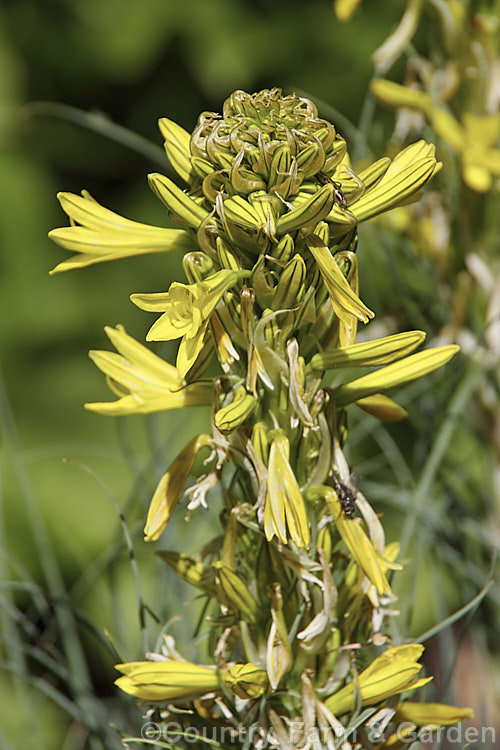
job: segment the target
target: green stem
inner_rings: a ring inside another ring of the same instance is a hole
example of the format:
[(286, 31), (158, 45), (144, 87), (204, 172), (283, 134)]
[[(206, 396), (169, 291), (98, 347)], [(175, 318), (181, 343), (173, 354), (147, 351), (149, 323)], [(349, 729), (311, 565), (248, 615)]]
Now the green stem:
[(45, 101), (36, 101), (26, 105), (21, 111), (29, 117), (36, 116), (47, 116), (67, 121), (94, 132), (116, 142), (141, 155), (171, 174), (174, 174), (167, 160), (163, 149), (142, 136), (125, 127), (111, 121), (105, 114), (88, 112), (72, 106), (68, 105)]

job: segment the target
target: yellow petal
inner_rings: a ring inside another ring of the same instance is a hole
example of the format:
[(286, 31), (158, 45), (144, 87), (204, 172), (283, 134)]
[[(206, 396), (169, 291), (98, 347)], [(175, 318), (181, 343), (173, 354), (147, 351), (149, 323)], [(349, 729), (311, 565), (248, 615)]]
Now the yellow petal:
[(466, 134), (464, 129), (456, 119), (452, 115), (442, 108), (437, 107), (432, 110), (431, 123), (436, 133), (454, 148), (460, 154), (466, 146)]
[(407, 701), (398, 704), (396, 708), (396, 714), (395, 719), (400, 722), (409, 721), (418, 726), (442, 726), (451, 725), (461, 721), (467, 718), (473, 718), (473, 711), (469, 708), (460, 708), (450, 705), (435, 703), (420, 703)]
[(324, 246), (320, 240), (314, 235), (308, 238), (307, 244), (317, 264), (324, 282), (327, 288), (333, 308), (337, 317), (349, 324), (350, 322), (349, 315), (355, 315), (357, 319), (366, 322), (375, 315), (359, 298), (351, 288), (347, 280), (340, 270), (328, 247)]
[(105, 208), (92, 198), (87, 192), (83, 191), (81, 196), (70, 193), (58, 193), (58, 198), (63, 209), (69, 216), (73, 226), (55, 229), (49, 232), (49, 237), (59, 245), (78, 254), (68, 260), (61, 263), (52, 270), (52, 274), (107, 261), (155, 252), (168, 252), (173, 250), (188, 251), (192, 245), (192, 240), (186, 230), (156, 227), (129, 220)]
[(486, 193), (491, 189), (493, 182), (490, 171), (484, 167), (471, 161), (467, 161), (464, 159), (462, 170), (463, 179), (465, 184), (472, 190), (479, 193)]
[(463, 123), (466, 131), (468, 140), (475, 143), (482, 148), (486, 148), (492, 146), (496, 146), (500, 135), (500, 117), (498, 114), (486, 116), (477, 116), (470, 112), (464, 112), (462, 118)]
[(421, 331), (410, 331), (345, 347), (341, 347), (315, 354), (311, 359), (311, 368), (318, 370), (326, 370), (338, 367), (371, 366), (387, 364), (409, 353), (424, 341), (426, 334)]
[(389, 697), (424, 684), (433, 678), (414, 679), (422, 667), (417, 661), (423, 653), (423, 646), (416, 644), (409, 644), (388, 649), (371, 663), (369, 667), (360, 674), (357, 682), (351, 682), (325, 701), (325, 705), (334, 715), (340, 715), (354, 708), (356, 688), (360, 690), (362, 705), (373, 705)]
[(120, 397), (118, 401), (85, 404), (85, 408), (98, 413), (113, 416), (144, 413), (208, 404), (211, 402), (211, 384), (202, 382), (186, 385), (175, 367), (154, 354), (126, 333), (123, 327), (119, 326), (115, 329), (106, 326), (106, 333), (119, 352), (92, 351), (88, 354), (94, 362), (106, 375), (111, 389)]
[(176, 366), (179, 373), (184, 378), (195, 363), (204, 346), (205, 336), (208, 326), (208, 320), (206, 323), (198, 330), (194, 336), (190, 337), (184, 336), (179, 347), (176, 360)]
[(374, 394), (374, 395), (359, 399), (355, 402), (357, 406), (367, 413), (385, 421), (400, 421), (408, 416), (408, 412), (386, 395), (382, 394)]
[(348, 208), (358, 221), (363, 221), (397, 206), (411, 197), (415, 197), (418, 191), (431, 177), (435, 170), (437, 162), (434, 157), (425, 157), (418, 160), (401, 169), (391, 171), (391, 167), (395, 164), (395, 160), (380, 181), (371, 189), (365, 192), (362, 197)]
[(344, 385), (336, 390), (335, 399), (337, 406), (344, 406), (367, 396), (398, 386), (404, 385), (432, 372), (445, 364), (458, 353), (459, 347), (455, 345), (447, 345), (426, 350), (412, 355)]
[(347, 517), (343, 511), (339, 498), (333, 489), (328, 487), (322, 487), (322, 494), (328, 505), (338, 532), (362, 571), (374, 586), (379, 594), (390, 593), (391, 590), (385, 574), (386, 570), (394, 567), (394, 563), (380, 555), (374, 548), (372, 543), (360, 524), (356, 519)]
[(310, 542), (309, 529), (304, 504), (297, 481), (288, 461), (289, 453), (289, 441), (284, 435), (277, 435), (272, 442), (269, 456), (268, 479), (268, 490), (265, 507), (264, 521), (266, 538), (270, 540), (276, 535), (282, 543), (287, 543), (287, 527), (293, 541), (300, 547), (308, 547)]
[(190, 134), (176, 123), (166, 118), (161, 118), (158, 123), (160, 131), (165, 140), (164, 146), (168, 159), (177, 173), (186, 183), (190, 184), (194, 175), (191, 162), (190, 143)]
[(185, 193), (171, 180), (167, 177), (158, 173), (153, 173), (147, 176), (150, 186), (153, 191), (167, 207), (172, 214), (174, 219), (179, 219), (188, 226), (197, 229), (209, 213)]
[(215, 668), (200, 666), (192, 663), (172, 660), (173, 661), (141, 661), (118, 664), (114, 667), (124, 675), (114, 682), (122, 690), (143, 701), (157, 701), (190, 700), (219, 688), (219, 682)]
[(163, 532), (177, 504), (181, 498), (198, 452), (203, 448), (212, 446), (212, 438), (208, 435), (202, 434), (193, 439), (175, 459), (166, 473), (162, 476), (151, 501), (148, 512), (146, 524), (144, 529), (145, 541), (156, 541)]
[(430, 115), (433, 105), (430, 95), (422, 91), (412, 89), (406, 86), (384, 79), (374, 79), (370, 85), (370, 89), (376, 98), (383, 103), (393, 107), (404, 107), (416, 109)]

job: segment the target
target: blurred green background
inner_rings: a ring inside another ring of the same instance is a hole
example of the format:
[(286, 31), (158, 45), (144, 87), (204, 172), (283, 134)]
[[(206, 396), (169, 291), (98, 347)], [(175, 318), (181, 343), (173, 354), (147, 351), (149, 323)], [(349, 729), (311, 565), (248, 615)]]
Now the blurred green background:
[[(102, 326), (123, 323), (131, 334), (142, 340), (151, 320), (127, 300), (132, 292), (161, 291), (181, 275), (180, 258), (154, 254), (51, 277), (47, 273), (66, 253), (46, 239), (48, 230), (67, 223), (54, 195), (60, 190), (78, 192), (85, 187), (104, 205), (132, 219), (161, 225), (165, 220), (163, 207), (147, 189), (146, 173), (168, 168), (157, 129), (158, 117), (167, 116), (191, 131), (201, 110), (220, 110), (224, 98), (236, 88), (252, 91), (275, 86), (298, 91), (326, 105), (319, 112), (336, 122), (334, 109), (341, 113), (339, 130), (348, 138), (349, 124), (366, 120), (374, 105), (366, 96), (373, 71), (370, 56), (400, 20), (401, 0), (369, 3), (346, 26), (338, 23), (329, 0), (42, 0), (4, 0), (0, 12), (0, 230), (2, 322), (2, 512), (0, 518), (3, 659), (6, 669), (0, 681), (0, 748), (93, 748), (118, 746), (118, 738), (106, 729), (108, 721), (137, 730), (138, 713), (126, 698), (116, 698), (112, 683), (114, 658), (105, 630), (124, 659), (141, 658), (143, 647), (153, 648), (160, 626), (147, 614), (147, 645), (142, 639), (133, 572), (114, 500), (123, 510), (138, 560), (142, 595), (162, 623), (179, 612), (194, 621), (197, 604), (182, 604), (193, 595), (170, 577), (141, 540), (140, 531), (154, 482), (192, 433), (203, 428), (208, 416), (201, 410), (116, 420), (85, 412), (82, 403), (108, 399), (106, 384), (85, 353), (92, 348), (109, 348)], [(408, 495), (466, 366), (462, 359), (445, 378), (436, 376), (406, 391), (406, 404), (413, 404), (408, 423), (387, 429), (366, 418), (354, 425), (353, 454), (364, 493), (386, 506), (391, 539), (400, 535)], [(432, 337), (449, 322), (450, 311), (435, 288), (442, 283), (428, 258), (417, 258), (407, 242), (400, 253), (381, 228), (361, 242), (362, 295), (379, 315), (391, 315), (405, 327), (424, 327)], [(455, 583), (449, 569), (440, 569), (437, 603), (424, 598), (407, 617), (418, 634), (473, 597), (486, 580), (491, 549), (481, 534), (474, 542), (475, 579)], [(457, 462), (471, 461), (476, 506), (467, 510), (479, 517), (490, 496), (495, 456), (464, 433), (456, 438), (447, 474), (452, 480)], [(52, 102), (89, 111), (144, 137), (157, 147), (131, 148), (70, 121), (64, 109), (52, 110), (38, 102)], [(432, 547), (440, 543), (431, 533), (446, 524), (460, 488), (451, 482), (437, 504), (425, 512)], [(182, 551), (196, 550), (205, 541), (201, 522), (189, 536), (180, 516), (161, 541)], [(369, 146), (382, 152), (393, 115), (381, 109), (370, 125)], [(421, 559), (423, 591), (439, 573)], [(452, 550), (464, 540), (451, 524), (444, 548)], [(406, 303), (398, 302), (387, 266), (395, 270)], [(190, 639), (185, 628), (171, 626), (183, 647)], [(414, 43), (423, 38), (432, 19), (425, 17)], [(26, 730), (26, 716), (35, 717), (36, 732)], [(206, 528), (214, 530), (214, 515), (206, 514)], [(400, 480), (406, 487), (402, 496), (394, 489)], [(456, 566), (452, 553), (445, 565)]]

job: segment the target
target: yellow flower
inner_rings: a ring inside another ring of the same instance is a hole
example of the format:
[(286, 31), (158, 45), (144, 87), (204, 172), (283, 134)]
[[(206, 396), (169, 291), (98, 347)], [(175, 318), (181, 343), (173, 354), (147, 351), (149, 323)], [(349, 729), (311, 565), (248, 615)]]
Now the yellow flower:
[(144, 529), (145, 541), (156, 541), (163, 532), (177, 504), (181, 500), (185, 485), (188, 479), (198, 452), (205, 447), (212, 447), (212, 438), (208, 435), (202, 434), (192, 439), (175, 459), (166, 473), (162, 476), (151, 501), (148, 512), (146, 524)]
[(214, 667), (198, 665), (187, 661), (169, 660), (159, 661), (141, 661), (118, 664), (114, 667), (124, 674), (114, 682), (121, 689), (139, 699), (148, 702), (181, 702), (190, 701), (210, 692), (221, 692), (221, 681), (228, 690), (245, 699), (260, 698), (267, 688), (267, 674), (250, 663), (229, 665), (218, 673)]
[(114, 329), (106, 326), (105, 331), (119, 353), (103, 351), (91, 351), (89, 355), (99, 369), (106, 374), (108, 385), (119, 397), (118, 401), (90, 403), (85, 404), (85, 408), (105, 415), (118, 416), (132, 414), (144, 414), (158, 411), (209, 404), (211, 402), (212, 384), (200, 382), (186, 385), (175, 367), (154, 354), (129, 335), (121, 325)]
[[(365, 184), (367, 188), (360, 198), (349, 205), (349, 212), (354, 215), (357, 221), (364, 221), (397, 206), (418, 200), (419, 196), (418, 191), (442, 168), (442, 163), (437, 161), (435, 157), (435, 146), (420, 140), (402, 150), (387, 166), (387, 160), (382, 159), (358, 174), (358, 178)], [(377, 181), (370, 182), (375, 176)], [(379, 165), (384, 169), (375, 169)]]
[(312, 501), (321, 498), (326, 501), (338, 532), (351, 553), (357, 564), (364, 574), (375, 587), (378, 594), (390, 594), (391, 590), (386, 575), (388, 569), (401, 569), (400, 565), (377, 551), (357, 519), (349, 517), (343, 512), (341, 502), (333, 488), (323, 485), (313, 485), (307, 489), (307, 498)]
[(493, 176), (500, 177), (500, 150), (498, 146), (500, 131), (500, 114), (481, 117), (465, 112), (462, 117), (463, 135), (461, 154), (462, 158), (462, 171), (464, 182), (472, 189), (478, 192), (486, 192), (491, 189), (493, 182)]
[(71, 226), (50, 231), (49, 237), (64, 248), (77, 254), (56, 266), (51, 272), (52, 274), (77, 268), (81, 268), (101, 262), (156, 252), (165, 252), (173, 250), (187, 251), (192, 248), (192, 240), (187, 230), (157, 227), (129, 220), (100, 205), (87, 191), (83, 191), (81, 196), (63, 191), (57, 195), (63, 209), (69, 215)]
[(144, 310), (163, 313), (150, 330), (147, 336), (147, 341), (170, 340), (182, 337), (177, 362), (177, 368), (181, 376), (185, 375), (193, 364), (201, 350), (211, 315), (226, 291), (235, 285), (237, 281), (249, 273), (230, 270), (221, 270), (201, 281), (188, 285), (174, 282), (167, 293), (133, 294), (130, 299), (139, 307)]
[(282, 434), (278, 434), (274, 439), (270, 448), (268, 472), (268, 487), (264, 515), (264, 525), (266, 537), (270, 541), (275, 535), (282, 543), (287, 544), (287, 527), (293, 541), (300, 547), (309, 547), (310, 539), (308, 524), (304, 504), (297, 481), (289, 462), (289, 440)]
[(469, 718), (473, 718), (473, 711), (468, 708), (460, 708), (444, 704), (430, 703), (419, 703), (407, 701), (397, 705), (394, 721), (398, 723), (398, 731), (390, 735), (380, 748), (386, 750), (401, 750), (409, 745), (416, 737), (415, 728), (422, 727), (433, 729), (442, 726), (448, 726)]
[(420, 703), (407, 701), (398, 704), (396, 708), (395, 720), (399, 722), (410, 721), (417, 726), (422, 726), (435, 727), (454, 724), (466, 718), (473, 718), (473, 711), (469, 708), (461, 708), (449, 705), (436, 703)]
[(141, 661), (117, 664), (116, 669), (124, 674), (114, 682), (120, 689), (143, 701), (181, 701), (191, 700), (207, 693), (219, 689), (219, 682), (217, 673), (214, 667), (196, 665), (192, 663), (172, 660), (168, 661)]
[(429, 682), (432, 678), (415, 679), (422, 667), (418, 662), (425, 648), (418, 644), (409, 644), (388, 649), (374, 660), (359, 676), (357, 680), (350, 683), (327, 699), (325, 704), (329, 711), (338, 716), (354, 709), (357, 690), (361, 696), (362, 705), (373, 705), (392, 696), (421, 686)]
[(397, 83), (382, 79), (372, 81), (371, 88), (372, 92), (380, 101), (391, 106), (415, 109), (423, 113), (429, 121), (438, 135), (452, 147), (461, 156), (463, 180), (468, 187), (477, 192), (486, 192), (491, 189), (494, 177), (500, 176), (500, 151), (498, 144), (500, 133), (500, 114), (479, 116), (469, 112), (464, 112), (461, 124), (443, 107), (433, 101), (430, 95), (422, 91), (414, 91)]

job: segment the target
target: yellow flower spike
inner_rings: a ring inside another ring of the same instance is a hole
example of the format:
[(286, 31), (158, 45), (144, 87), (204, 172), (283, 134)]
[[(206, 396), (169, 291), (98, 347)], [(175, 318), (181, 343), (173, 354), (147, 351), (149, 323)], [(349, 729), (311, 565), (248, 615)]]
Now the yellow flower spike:
[(175, 459), (166, 473), (162, 476), (151, 501), (144, 530), (145, 541), (156, 541), (163, 532), (177, 504), (181, 500), (185, 485), (188, 479), (198, 452), (203, 448), (213, 446), (211, 435), (202, 434), (194, 438), (181, 452)]
[(159, 173), (153, 173), (148, 175), (149, 185), (158, 198), (164, 203), (174, 219), (192, 228), (197, 229), (209, 213), (185, 193), (171, 180), (167, 177)]
[(250, 663), (229, 666), (219, 672), (219, 676), (221, 681), (228, 690), (234, 693), (240, 698), (244, 700), (254, 700), (259, 698), (268, 690), (268, 680), (266, 672)]
[(324, 701), (327, 709), (337, 716), (344, 714), (354, 708), (357, 690), (361, 694), (362, 706), (375, 704), (392, 696), (421, 686), (429, 682), (432, 677), (415, 680), (422, 667), (418, 662), (425, 648), (418, 644), (408, 644), (388, 649), (374, 660), (359, 676), (357, 681), (350, 683)]
[(410, 331), (369, 341), (324, 351), (316, 354), (311, 358), (310, 367), (315, 370), (327, 370), (339, 367), (373, 366), (387, 364), (408, 354), (424, 341), (426, 334), (421, 331)]
[(50, 273), (54, 274), (68, 270), (86, 267), (97, 263), (151, 253), (179, 250), (185, 252), (192, 248), (192, 240), (188, 232), (182, 229), (176, 229), (157, 227), (129, 220), (104, 207), (91, 197), (87, 191), (83, 191), (81, 196), (61, 191), (57, 196), (63, 209), (70, 218), (71, 226), (52, 230), (48, 236), (60, 246), (77, 254), (56, 266)]
[(394, 387), (405, 385), (432, 372), (450, 361), (458, 352), (460, 348), (456, 344), (433, 348), (414, 354), (339, 387), (335, 394), (335, 402), (338, 407), (343, 407), (352, 402)]
[(162, 359), (127, 334), (123, 327), (119, 326), (115, 329), (106, 326), (105, 331), (119, 353), (92, 350), (89, 355), (98, 368), (106, 374), (109, 386), (120, 398), (113, 402), (104, 402), (86, 403), (85, 408), (98, 413), (113, 416), (133, 414), (142, 414), (190, 406), (207, 405), (211, 403), (212, 388), (210, 383), (197, 382), (186, 385), (175, 367)]
[(278, 434), (272, 441), (269, 455), (268, 476), (268, 489), (265, 506), (264, 517), (264, 526), (266, 538), (270, 541), (275, 535), (282, 543), (287, 544), (287, 529), (296, 546), (308, 548), (310, 543), (310, 537), (306, 513), (303, 501), (296, 478), (289, 463), (289, 440), (282, 434)]
[(164, 139), (164, 146), (167, 157), (178, 175), (189, 185), (192, 181), (194, 174), (191, 162), (190, 143), (190, 134), (176, 123), (166, 118), (161, 118), (158, 123), (160, 131)]
[(374, 317), (374, 313), (365, 305), (353, 291), (338, 266), (328, 247), (324, 246), (319, 239), (313, 235), (307, 239), (307, 245), (317, 264), (324, 282), (327, 288), (333, 308), (337, 317), (349, 324), (351, 315), (355, 315), (357, 319), (366, 323), (369, 319)]
[(201, 666), (188, 662), (172, 660), (170, 661), (141, 661), (118, 664), (114, 667), (124, 674), (114, 682), (123, 691), (141, 700), (149, 702), (188, 701), (219, 689), (219, 680), (215, 667)]
[(257, 399), (246, 391), (245, 387), (241, 385), (234, 393), (232, 401), (226, 406), (218, 410), (215, 415), (214, 421), (216, 426), (223, 434), (227, 434), (231, 432), (248, 418), (255, 408), (257, 404)]
[(443, 726), (452, 725), (467, 718), (473, 718), (473, 711), (469, 708), (461, 708), (449, 705), (436, 703), (420, 703), (408, 701), (397, 704), (396, 710), (395, 720), (399, 722), (409, 721), (418, 726), (436, 727)]

